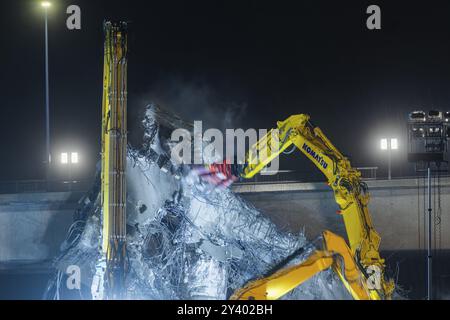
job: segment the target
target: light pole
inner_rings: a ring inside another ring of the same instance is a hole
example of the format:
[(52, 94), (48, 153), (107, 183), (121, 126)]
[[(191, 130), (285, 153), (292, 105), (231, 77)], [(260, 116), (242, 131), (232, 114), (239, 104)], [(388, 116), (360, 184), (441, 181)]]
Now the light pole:
[(427, 167), (428, 197), (428, 230), (427, 253), (427, 300), (432, 300), (432, 244), (431, 246), (432, 240), (432, 207), (431, 184), (431, 170), (429, 162)]
[(45, 18), (45, 100), (46, 122), (46, 162), (45, 160), (46, 166), (46, 180), (49, 181), (49, 174), (51, 161), (50, 140), (50, 126), (49, 122), (50, 118), (49, 115), (49, 84), (48, 47), (48, 10), (51, 5), (51, 3), (47, 1), (43, 1), (40, 5), (44, 8)]
[(391, 170), (392, 154), (392, 150), (398, 150), (398, 142), (397, 138), (392, 138), (386, 139), (388, 138), (384, 138), (380, 140), (380, 147), (382, 151), (387, 151), (388, 155), (388, 180), (391, 180), (392, 176), (391, 175)]

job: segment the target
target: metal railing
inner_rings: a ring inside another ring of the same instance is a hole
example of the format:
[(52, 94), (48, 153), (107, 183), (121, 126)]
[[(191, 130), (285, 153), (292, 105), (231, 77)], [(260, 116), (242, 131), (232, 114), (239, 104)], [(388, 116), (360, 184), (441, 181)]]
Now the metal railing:
[(375, 180), (377, 179), (377, 175), (378, 167), (357, 167), (356, 169), (361, 172), (361, 177), (365, 180)]
[(65, 181), (62, 180), (58, 181), (32, 180), (23, 180), (19, 181), (0, 181), (0, 194), (32, 193), (51, 192), (58, 192), (77, 191), (84, 192), (89, 190), (92, 185), (93, 181), (89, 180)]
[[(256, 175), (252, 178), (240, 182), (244, 183), (265, 183), (288, 182), (320, 182), (325, 180), (321, 172), (317, 171), (307, 171), (285, 170), (281, 170), (268, 173), (274, 173), (269, 175), (259, 174)], [(363, 180), (376, 180), (378, 167), (359, 167), (361, 168), (355, 168), (361, 172), (361, 176)]]

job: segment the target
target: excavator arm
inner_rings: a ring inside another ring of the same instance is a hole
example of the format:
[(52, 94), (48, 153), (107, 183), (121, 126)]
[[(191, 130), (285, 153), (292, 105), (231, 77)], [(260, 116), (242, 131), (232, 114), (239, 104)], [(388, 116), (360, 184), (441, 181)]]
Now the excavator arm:
[(267, 277), (255, 280), (235, 292), (230, 299), (235, 300), (274, 300), (280, 298), (306, 281), (316, 274), (331, 267), (338, 275), (355, 300), (379, 300), (380, 297), (377, 291), (371, 291), (368, 287), (364, 274), (360, 270), (354, 260), (350, 249), (343, 238), (329, 231), (323, 232), (324, 250), (316, 251), (309, 256), (306, 260), (299, 264), (284, 268)]
[[(277, 129), (272, 130), (251, 147), (247, 155), (244, 168), (241, 174), (242, 178), (250, 178), (260, 172), (274, 159), (291, 147), (297, 147), (325, 176), (334, 193), (335, 199), (340, 209), (339, 213), (343, 218), (348, 238), (349, 245), (340, 237), (328, 231), (323, 233), (325, 251), (318, 251), (300, 265), (281, 270), (266, 278), (256, 280), (234, 294), (232, 298), (246, 298), (251, 297), (265, 299), (277, 298), (291, 290), (305, 281), (316, 273), (331, 266), (338, 274), (347, 288), (355, 299), (371, 299), (390, 298), (394, 288), (393, 280), (385, 280), (384, 270), (385, 264), (379, 253), (380, 236), (375, 230), (368, 210), (369, 196), (367, 186), (361, 180), (359, 171), (351, 167), (349, 160), (334, 146), (318, 127), (314, 127), (309, 120), (309, 116), (305, 114), (298, 114), (277, 123)], [(380, 272), (380, 288), (367, 288), (367, 279), (370, 274), (369, 270)]]

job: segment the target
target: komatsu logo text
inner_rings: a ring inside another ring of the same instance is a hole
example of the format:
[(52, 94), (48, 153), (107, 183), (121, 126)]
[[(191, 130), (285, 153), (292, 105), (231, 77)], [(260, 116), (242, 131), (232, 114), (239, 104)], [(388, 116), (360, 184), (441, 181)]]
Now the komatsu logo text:
[(302, 149), (304, 150), (316, 160), (320, 166), (322, 166), (325, 170), (328, 166), (327, 162), (324, 161), (322, 156), (321, 156), (313, 150), (305, 143), (304, 142)]

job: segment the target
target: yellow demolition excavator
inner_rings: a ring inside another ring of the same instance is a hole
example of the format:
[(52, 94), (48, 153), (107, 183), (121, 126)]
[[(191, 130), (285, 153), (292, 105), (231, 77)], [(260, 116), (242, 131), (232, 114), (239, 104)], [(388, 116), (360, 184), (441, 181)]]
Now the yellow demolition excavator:
[(267, 299), (271, 300), (280, 298), (319, 272), (332, 267), (354, 299), (363, 300), (391, 299), (394, 288), (394, 281), (385, 276), (385, 263), (379, 253), (380, 237), (373, 227), (372, 220), (368, 210), (369, 196), (367, 185), (362, 181), (360, 172), (352, 167), (348, 159), (340, 153), (319, 128), (312, 125), (309, 116), (305, 114), (298, 114), (277, 123), (277, 128), (270, 131), (254, 145), (250, 148), (245, 160), (245, 165), (235, 174), (243, 178), (251, 178), (265, 168), (274, 159), (291, 147), (297, 147), (326, 177), (340, 209), (338, 213), (342, 215), (347, 233), (348, 243), (341, 237), (329, 231), (322, 232), (323, 249), (313, 253), (302, 263), (284, 268), (268, 276), (252, 281), (232, 295), (231, 299), (245, 300), (250, 299), (263, 300)]

